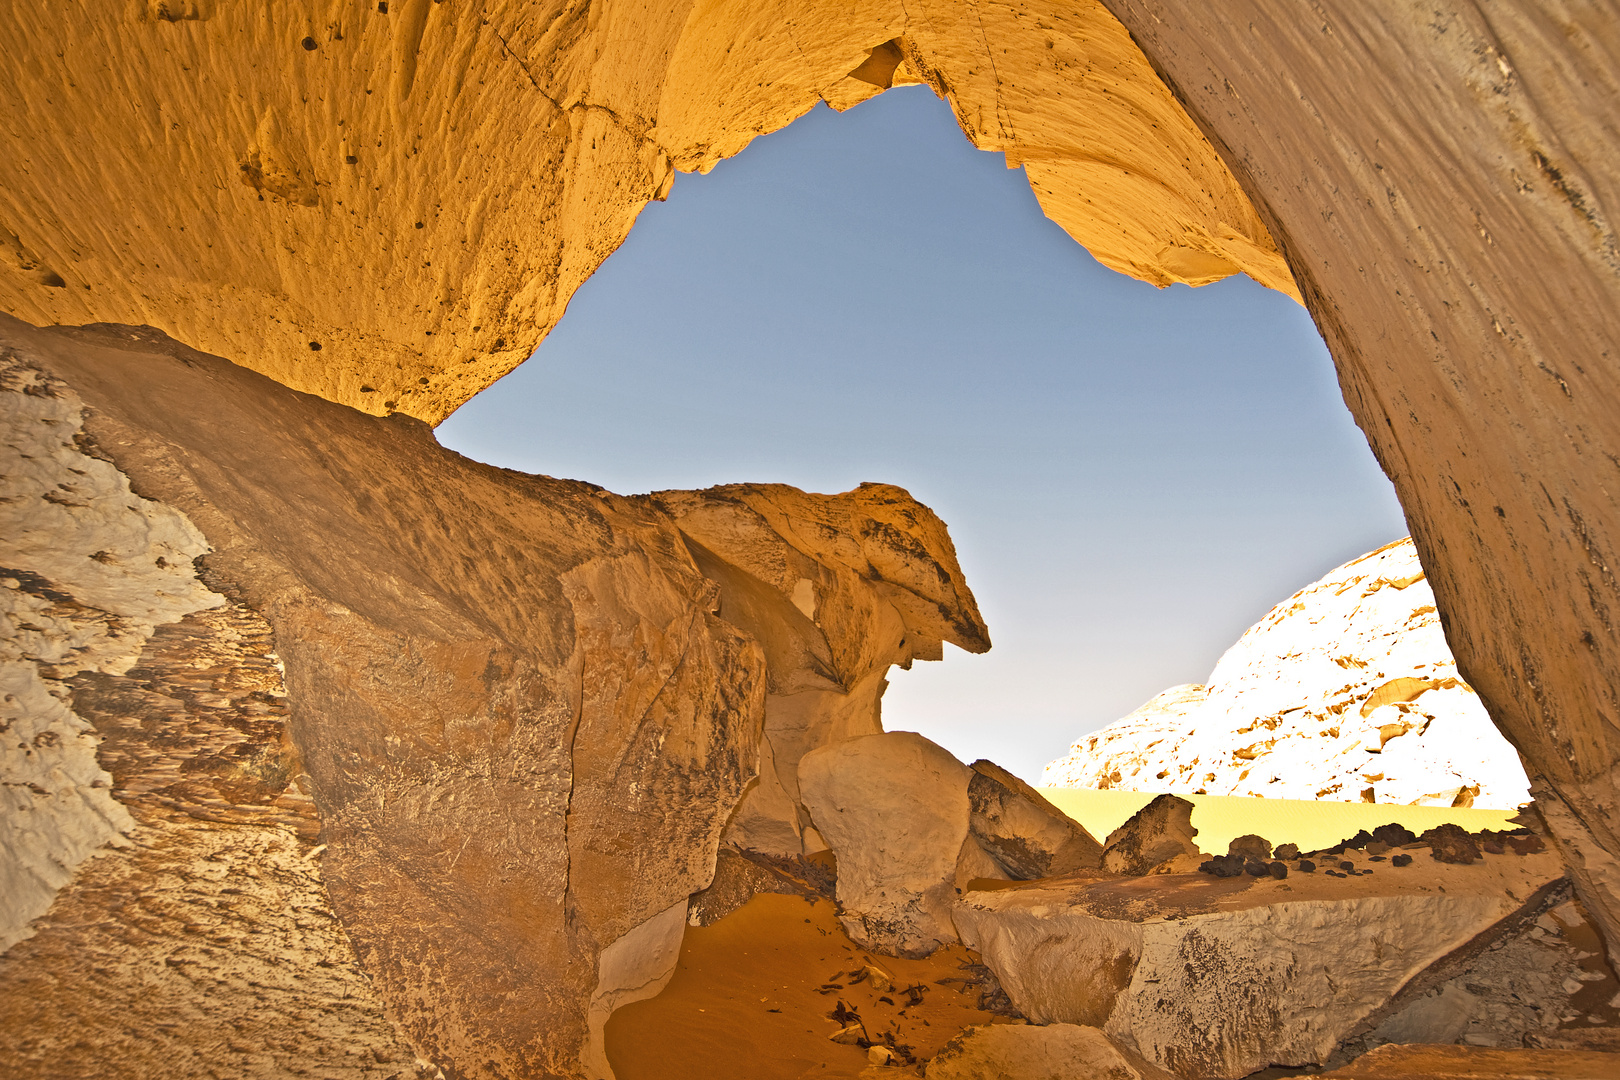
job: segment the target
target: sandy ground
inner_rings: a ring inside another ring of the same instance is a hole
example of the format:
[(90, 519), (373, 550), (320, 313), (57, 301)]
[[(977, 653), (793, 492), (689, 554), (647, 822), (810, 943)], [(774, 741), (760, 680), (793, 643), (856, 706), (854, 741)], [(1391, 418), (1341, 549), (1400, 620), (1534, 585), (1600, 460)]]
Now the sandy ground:
[[(1356, 834), (1393, 821), (1418, 833), (1450, 821), (1474, 833), (1484, 829), (1509, 830), (1518, 826), (1507, 821), (1515, 811), (1343, 802), (1266, 799), (1250, 797), (1182, 795), (1195, 806), (1192, 818), (1201, 851), (1224, 855), (1232, 838), (1251, 833), (1261, 835), (1276, 845), (1293, 842), (1306, 852), (1327, 847)], [(1147, 792), (1046, 787), (1037, 790), (1101, 841), (1156, 796)]]
[[(849, 1080), (869, 1064), (867, 1048), (832, 1042), (829, 1037), (843, 1026), (828, 1017), (841, 1005), (857, 1013), (872, 1042), (892, 1033), (894, 1044), (918, 1060), (928, 1059), (965, 1026), (1015, 1021), (979, 1009), (980, 990), (969, 968), (978, 958), (960, 946), (942, 949), (923, 961), (876, 956), (858, 949), (841, 931), (829, 901), (763, 893), (710, 927), (688, 927), (676, 973), (667, 988), (655, 998), (625, 1006), (613, 1014), (606, 1027), (606, 1052), (620, 1080)], [(892, 977), (894, 989), (884, 992), (868, 978), (852, 981), (854, 974), (874, 962)]]
[(1611, 1080), (1620, 1075), (1620, 1055), (1595, 1052), (1556, 1050), (1502, 1050), (1472, 1047), (1413, 1045), (1409, 1046), (1387, 1046), (1374, 1051), (1346, 1067), (1323, 1075), (1321, 1080)]

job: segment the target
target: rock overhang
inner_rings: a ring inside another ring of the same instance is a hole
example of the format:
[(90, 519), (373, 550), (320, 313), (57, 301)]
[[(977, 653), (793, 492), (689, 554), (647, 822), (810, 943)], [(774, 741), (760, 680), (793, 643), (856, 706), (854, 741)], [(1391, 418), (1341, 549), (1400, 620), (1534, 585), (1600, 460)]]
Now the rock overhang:
[[(1239, 267), (1282, 289), (1295, 282), (1332, 349), (1347, 401), (1399, 492), (1461, 671), (1524, 757), (1558, 849), (1611, 944), (1620, 941), (1616, 716), (1605, 689), (1619, 682), (1610, 537), (1620, 516), (1600, 463), (1615, 452), (1617, 288), (1607, 206), (1616, 201), (1608, 120), (1617, 91), (1615, 25), (1601, 13), (1560, 13), (1536, 5), (1444, 5), (1423, 15), (1373, 4), (1324, 11), (1304, 26), (1292, 4), (1239, 0), (1216, 8), (1171, 0), (1112, 0), (1074, 12), (1053, 6), (889, 9), (729, 4), (646, 13), (571, 6), (542, 21), (516, 2), (481, 13), (420, 0), (317, 17), (291, 2), (244, 13), (204, 0), (109, 9), (13, 7), (0, 14), (22, 66), (5, 88), (12, 118), (0, 157), (0, 306), (37, 321), (147, 323), (336, 402), (435, 420), (523, 358), (648, 199), (667, 192), (673, 168), (701, 169), (824, 98), (839, 105), (886, 42), (901, 55), (886, 78), (916, 77), (947, 96), (973, 141), (1023, 163), (1047, 211), (1109, 264), (1152, 281), (1201, 281)], [(525, 617), (450, 603), (431, 614), (440, 629)], [(384, 609), (357, 572), (343, 594)], [(85, 131), (98, 130), (96, 167), (84, 166)], [(235, 96), (190, 93), (210, 79), (232, 86)], [(398, 448), (388, 437), (357, 455), (367, 461)], [(573, 524), (591, 533), (601, 522), (582, 512)]]
[[(843, 107), (898, 80), (926, 83), (950, 102), (970, 139), (1024, 166), (1047, 213), (1109, 265), (1159, 285), (1205, 282), (1243, 271), (1274, 287), (1295, 291), (1279, 251), (1236, 179), (1118, 22), (1097, 0), (980, 12), (978, 33), (964, 33), (949, 7), (866, 0), (852, 8), (751, 0), (630, 12), (590, 5), (501, 4), (493, 8), (409, 0), (390, 12), (360, 4), (316, 14), (289, 0), (250, 10), (199, 0), (177, 18), (166, 3), (92, 9), (12, 7), (3, 17), (17, 54), (33, 57), (0, 92), (19, 124), (1, 139), (0, 171), (9, 204), (0, 209), (0, 308), (34, 323), (145, 323), (298, 388), (377, 414), (401, 411), (435, 423), (525, 359), (561, 316), (572, 293), (621, 242), (646, 202), (667, 196), (675, 171), (701, 172), (826, 100)], [(97, 130), (98, 167), (82, 168), (79, 151), (89, 128)], [(192, 94), (192, 85), (229, 84), (235, 95)], [(1061, 96), (1043, 92), (1051, 78), (1067, 83)]]

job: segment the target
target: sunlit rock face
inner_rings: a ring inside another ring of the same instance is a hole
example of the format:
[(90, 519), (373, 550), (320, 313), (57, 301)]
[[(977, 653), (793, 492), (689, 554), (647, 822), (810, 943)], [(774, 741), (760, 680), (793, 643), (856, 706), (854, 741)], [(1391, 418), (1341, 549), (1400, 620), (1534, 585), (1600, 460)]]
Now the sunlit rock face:
[[(1523, 755), (1543, 814), (1611, 947), (1620, 947), (1620, 581), (1615, 577), (1620, 396), (1612, 344), (1620, 338), (1614, 102), (1620, 95), (1620, 26), (1604, 8), (1550, 3), (1374, 2), (1306, 8), (1279, 0), (1120, 0), (1004, 6), (935, 2), (678, 4), (655, 8), (530, 3), (226, 4), (217, 0), (147, 0), (137, 3), (9, 4), (0, 13), (11, 68), (0, 90), (0, 307), (36, 322), (141, 322), (333, 401), (436, 421), (522, 359), (676, 171), (704, 169), (824, 99), (842, 108), (894, 82), (924, 81), (945, 96), (973, 141), (1023, 164), (1046, 211), (1107, 264), (1157, 284), (1209, 282), (1239, 269), (1304, 299), (1333, 354), (1346, 401), (1399, 493), (1462, 676)], [(409, 701), (431, 696), (403, 660), (356, 681)], [(520, 624), (516, 585), (465, 617)], [(385, 472), (396, 442), (372, 438), (354, 453)], [(319, 529), (284, 546), (329, 547)]]
[(1521, 752), (1582, 894), (1620, 948), (1620, 721), (1616, 494), (1605, 464), (1620, 455), (1620, 388), (1611, 354), (1620, 326), (1613, 101), (1620, 95), (1620, 28), (1605, 10), (1533, 3), (1349, 4), (1319, 11), (1273, 0), (1116, 0), (1007, 6), (868, 0), (850, 6), (768, 0), (633, 9), (581, 3), (432, 3), (422, 0), (322, 8), (281, 0), (245, 7), (208, 0), (147, 0), (143, 3), (7, 5), (0, 18), (13, 69), (0, 91), (9, 121), (0, 138), (0, 307), (35, 322), (148, 323), (295, 387), (369, 411), (438, 420), (528, 355), (579, 285), (623, 239), (644, 203), (824, 100), (844, 108), (891, 84), (923, 81), (947, 98), (970, 139), (1023, 165), (1044, 209), (1106, 264), (1156, 284), (1209, 282), (1238, 270), (1304, 299), (1333, 354), (1347, 403), (1399, 493), (1462, 674)]
[(1047, 785), (1301, 799), (1332, 799), (1427, 805), (1514, 808), (1529, 800), (1528, 783), (1516, 752), (1495, 728), (1477, 695), (1460, 677), (1445, 639), (1431, 592), (1410, 540), (1402, 540), (1344, 565), (1276, 606), (1224, 655), (1205, 684), (1172, 687), (1121, 720), (1076, 742), (1069, 755), (1046, 766)]
[[(0, 318), (7, 413), (34, 440), (20, 454), (34, 486), (13, 485), (6, 554), (37, 569), (8, 571), (16, 654), (5, 662), (46, 687), (14, 702), (13, 730), (59, 732), (30, 749), (71, 756), (29, 806), (8, 806), (6, 842), (36, 933), (0, 961), (0, 1060), (20, 1075), (55, 1075), (66, 1054), (85, 1068), (173, 1059), (176, 1077), (225, 1066), (207, 1048), (239, 1023), (243, 1046), (281, 1046), (282, 1057), (227, 1059), (243, 1075), (332, 1066), (356, 1047), (371, 1057), (354, 1075), (399, 1075), (420, 1058), (457, 1076), (604, 1076), (590, 1056), (611, 1007), (656, 991), (675, 961), (689, 896), (711, 884), (722, 831), (759, 774), (769, 698), (815, 667), (821, 704), (866, 684), (870, 714), (888, 665), (939, 654), (944, 640), (981, 652), (989, 642), (941, 522), (899, 489), (873, 485), (831, 497), (771, 487), (623, 498), (589, 484), (491, 469), (442, 449), (418, 420), (374, 417), (290, 389), (144, 329), (50, 332)], [(138, 1022), (165, 1026), (169, 1051), (124, 1052), (115, 992), (148, 982)], [(73, 869), (95, 843), (124, 833), (139, 850)], [(799, 618), (763, 645), (744, 625), (770, 627), (777, 606)], [(46, 558), (29, 546), (46, 525), (74, 542)], [(682, 530), (685, 519), (716, 547), (748, 549), (732, 564)], [(25, 754), (4, 763), (26, 783), (39, 770)], [(277, 1009), (288, 1015), (282, 1035), (260, 1031)]]
[[(1160, 285), (1209, 282), (1243, 270), (1271, 286), (1294, 291), (1282, 257), (1247, 195), (1116, 19), (1097, 0), (975, 9), (971, 18), (947, 0), (785, 4), (771, 0), (620, 8), (581, 2), (435, 3), (419, 0), (317, 7), (295, 0), (240, 6), (212, 0), (143, 0), (126, 4), (6, 5), (0, 32), (17, 58), (0, 98), (12, 121), (0, 138), (0, 308), (35, 323), (145, 323), (298, 388), (378, 414), (397, 410), (435, 422), (527, 357), (561, 316), (573, 292), (622, 241), (647, 200), (665, 197), (678, 172), (704, 171), (825, 101), (845, 109), (895, 83), (925, 82), (949, 97), (971, 140), (1024, 165), (1044, 209), (1106, 264)], [(86, 138), (98, 143), (96, 169), (77, 168)]]

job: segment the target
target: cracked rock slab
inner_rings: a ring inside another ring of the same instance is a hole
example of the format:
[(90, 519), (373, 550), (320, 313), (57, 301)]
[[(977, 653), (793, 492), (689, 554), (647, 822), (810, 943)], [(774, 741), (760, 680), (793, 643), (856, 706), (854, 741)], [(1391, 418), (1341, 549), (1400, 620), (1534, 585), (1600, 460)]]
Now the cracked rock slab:
[(1475, 866), (1421, 865), (1398, 869), (1382, 863), (1376, 873), (1345, 879), (1295, 873), (1286, 880), (1174, 874), (1128, 879), (1080, 878), (967, 893), (953, 911), (963, 942), (981, 953), (1019, 1010), (1035, 1021), (1097, 1025), (1120, 1044), (1179, 1076), (1204, 1080), (1233, 1080), (1271, 1064), (1298, 1066), (1320, 1062), (1413, 978), (1459, 950), (1468, 951), (1504, 921), (1538, 906), (1564, 873), (1555, 856), (1491, 856)]

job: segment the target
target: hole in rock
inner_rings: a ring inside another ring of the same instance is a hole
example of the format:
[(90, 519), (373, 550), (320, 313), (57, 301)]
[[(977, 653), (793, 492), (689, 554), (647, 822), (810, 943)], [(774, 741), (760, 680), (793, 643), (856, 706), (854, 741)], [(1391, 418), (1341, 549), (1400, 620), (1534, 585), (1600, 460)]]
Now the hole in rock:
[(1205, 679), (1220, 654), (1274, 604), (1335, 566), (1405, 534), (1401, 509), (1343, 403), (1326, 349), (1303, 308), (1241, 276), (1201, 288), (1158, 289), (1103, 268), (1042, 213), (1021, 171), (967, 143), (946, 105), (921, 86), (890, 91), (840, 115), (823, 106), (703, 175), (680, 175), (667, 202), (650, 204), (624, 244), (575, 295), (568, 314), (528, 362), (462, 408), (437, 430), (443, 444), (491, 464), (596, 482), (625, 493), (736, 482), (781, 482), (832, 493), (869, 480), (900, 484), (948, 522), (964, 570), (991, 630), (994, 650), (894, 672), (884, 705), (885, 728), (919, 730), (966, 761), (986, 756), (1032, 781), (1080, 735), (1121, 717), (1166, 687)]

